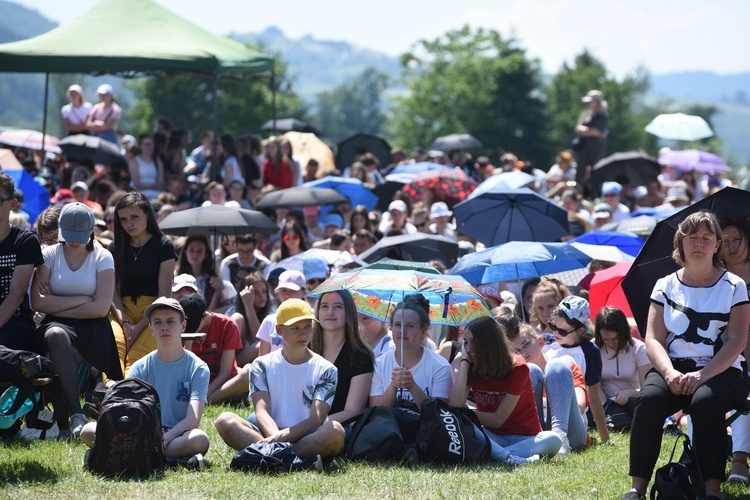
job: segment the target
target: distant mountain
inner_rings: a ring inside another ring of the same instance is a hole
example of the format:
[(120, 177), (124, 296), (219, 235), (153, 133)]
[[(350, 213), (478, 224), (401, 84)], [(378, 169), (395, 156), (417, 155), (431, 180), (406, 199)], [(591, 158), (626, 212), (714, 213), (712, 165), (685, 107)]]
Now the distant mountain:
[(2, 16), (0, 16), (0, 43), (5, 43), (20, 40), (38, 35), (50, 30), (58, 25), (45, 17), (37, 11), (15, 3), (9, 2), (4, 0), (0, 0), (0, 12), (2, 12)]
[(745, 73), (726, 75), (720, 75), (710, 72), (681, 72), (658, 75), (652, 75), (651, 79), (652, 91), (657, 94), (679, 100), (686, 100), (733, 103), (743, 105), (750, 105), (750, 73)]
[(307, 35), (299, 39), (289, 39), (278, 27), (270, 27), (260, 33), (232, 34), (233, 38), (244, 43), (250, 43), (261, 48), (264, 52), (280, 56), (288, 63), (290, 74), (293, 78), (295, 91), (308, 102), (312, 103), (317, 94), (351, 80), (371, 66), (395, 79), (399, 75), (400, 67), (398, 58), (355, 46), (343, 41), (320, 40)]

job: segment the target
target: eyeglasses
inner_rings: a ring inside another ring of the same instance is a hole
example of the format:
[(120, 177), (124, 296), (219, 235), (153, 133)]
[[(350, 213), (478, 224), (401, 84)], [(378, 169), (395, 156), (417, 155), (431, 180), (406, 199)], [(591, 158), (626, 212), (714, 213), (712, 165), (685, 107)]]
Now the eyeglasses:
[(5, 201), (9, 202), (15, 198), (4, 198), (0, 197), (0, 207), (2, 206)]
[(577, 328), (572, 328), (574, 329), (568, 331), (558, 327), (553, 323), (549, 323), (549, 327), (552, 332), (557, 332), (560, 336), (565, 337), (574, 332), (579, 329)]

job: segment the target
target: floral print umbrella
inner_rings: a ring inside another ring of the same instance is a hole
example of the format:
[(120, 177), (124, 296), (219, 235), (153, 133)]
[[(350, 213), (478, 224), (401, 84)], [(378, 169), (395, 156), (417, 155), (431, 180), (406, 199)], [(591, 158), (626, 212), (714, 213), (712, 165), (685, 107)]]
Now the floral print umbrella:
[(413, 271), (403, 271), (362, 268), (351, 272), (336, 274), (327, 280), (309, 294), (310, 297), (317, 298), (329, 291), (347, 290), (352, 293), (357, 309), (361, 313), (387, 322), (392, 312), (405, 295), (420, 293), (430, 302), (429, 318), (432, 324), (459, 326), (470, 322), (475, 319), (491, 315), (481, 294), (461, 276), (447, 275), (438, 275)]
[(416, 174), (412, 180), (402, 188), (402, 192), (410, 197), (412, 201), (419, 201), (423, 192), (427, 190), (433, 190), (441, 192), (445, 197), (452, 200), (461, 201), (465, 200), (477, 186), (476, 181), (470, 177), (460, 169), (455, 168), (448, 170), (434, 170)]

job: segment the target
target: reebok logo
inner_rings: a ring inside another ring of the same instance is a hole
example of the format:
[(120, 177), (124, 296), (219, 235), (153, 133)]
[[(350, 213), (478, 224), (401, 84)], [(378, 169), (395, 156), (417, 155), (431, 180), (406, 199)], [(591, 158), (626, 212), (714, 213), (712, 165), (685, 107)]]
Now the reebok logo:
[(450, 442), (448, 448), (449, 452), (460, 456), (462, 455), (461, 450), (462, 449), (460, 437), (454, 415), (446, 410), (440, 409), (440, 417), (447, 432), (450, 438)]

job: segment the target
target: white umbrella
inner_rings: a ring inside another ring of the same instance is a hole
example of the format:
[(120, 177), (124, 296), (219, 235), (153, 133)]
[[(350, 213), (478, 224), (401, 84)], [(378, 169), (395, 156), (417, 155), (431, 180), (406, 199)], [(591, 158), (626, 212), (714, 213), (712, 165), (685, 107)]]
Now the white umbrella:
[(620, 263), (621, 262), (633, 262), (636, 258), (620, 250), (618, 247), (609, 245), (598, 245), (574, 242), (570, 244), (575, 247), (590, 257), (594, 260), (599, 261)]
[[(607, 245), (599, 245), (574, 242), (569, 244), (573, 246), (596, 261), (621, 263), (622, 262), (633, 262), (635, 257), (624, 252), (615, 246)], [(590, 272), (588, 268), (580, 268), (572, 270), (546, 275), (547, 277), (559, 279), (560, 281), (569, 286), (577, 285)]]
[(660, 114), (645, 127), (645, 131), (664, 139), (688, 141), (693, 141), (712, 137), (714, 133), (708, 124), (702, 117), (680, 113), (674, 113), (670, 114)]

